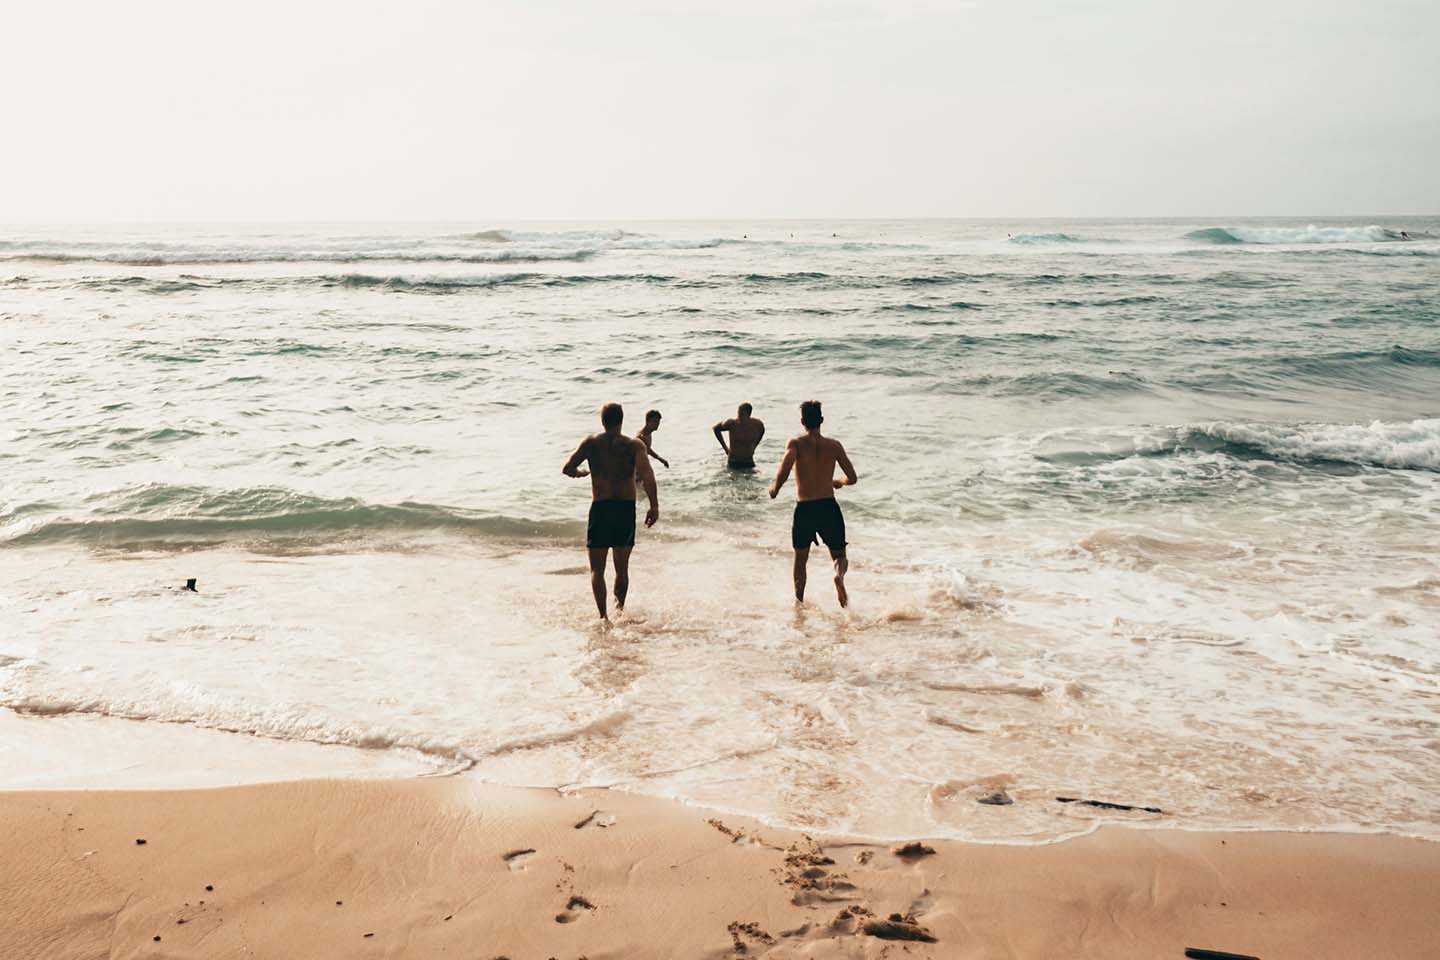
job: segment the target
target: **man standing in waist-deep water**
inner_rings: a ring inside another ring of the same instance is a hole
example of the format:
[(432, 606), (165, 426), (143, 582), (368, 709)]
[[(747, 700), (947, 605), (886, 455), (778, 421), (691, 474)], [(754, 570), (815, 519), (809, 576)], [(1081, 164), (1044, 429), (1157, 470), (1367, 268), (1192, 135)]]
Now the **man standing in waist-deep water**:
[[(796, 601), (803, 602), (809, 549), (819, 539), (823, 539), (830, 551), (834, 567), (834, 581), (840, 606), (849, 605), (844, 579), (847, 568), (845, 521), (833, 491), (858, 482), (858, 475), (839, 441), (821, 435), (820, 429), (823, 419), (820, 402), (811, 400), (800, 404), (801, 422), (807, 432), (789, 441), (775, 480), (768, 491), (772, 499), (778, 495), (793, 467), (796, 473), (797, 499), (792, 522), (792, 546), (794, 550), (794, 580)], [(833, 477), (837, 464), (844, 473), (844, 478)]]
[[(715, 437), (727, 454), (728, 466), (736, 468), (754, 468), (754, 452), (763, 438), (765, 431), (765, 427), (762, 421), (751, 416), (753, 407), (748, 403), (741, 403), (738, 408), (737, 417), (716, 423), (713, 428)], [(728, 446), (723, 434), (727, 432), (730, 436)]]
[[(587, 543), (593, 595), (601, 618), (608, 619), (605, 574), (608, 553), (613, 549), (615, 565), (615, 602), (617, 610), (623, 610), (628, 590), (628, 564), (636, 534), (636, 479), (643, 485), (650, 504), (644, 524), (651, 527), (659, 517), (656, 482), (645, 444), (622, 434), (623, 410), (619, 404), (609, 402), (601, 410), (603, 432), (583, 439), (561, 470), (567, 476), (577, 478), (589, 476), (592, 482), (592, 503), (588, 519)], [(580, 469), (581, 462), (588, 462), (589, 470)]]

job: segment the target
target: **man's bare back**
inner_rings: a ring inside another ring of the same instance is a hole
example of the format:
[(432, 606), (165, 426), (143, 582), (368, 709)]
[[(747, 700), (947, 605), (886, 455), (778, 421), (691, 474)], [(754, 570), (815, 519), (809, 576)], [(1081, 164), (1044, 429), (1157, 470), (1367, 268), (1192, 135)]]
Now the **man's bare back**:
[(645, 442), (622, 434), (623, 410), (619, 404), (611, 403), (602, 408), (601, 417), (605, 432), (585, 437), (562, 467), (562, 473), (571, 478), (591, 478), (592, 500), (588, 518), (586, 543), (591, 573), (592, 591), (601, 618), (607, 618), (605, 571), (608, 557), (613, 551), (616, 572), (615, 597), (617, 608), (623, 609), (628, 590), (628, 561), (635, 543), (637, 479), (643, 486), (650, 504), (644, 524), (651, 527), (659, 517), (657, 486)]
[[(801, 421), (807, 432), (790, 440), (769, 494), (772, 499), (777, 497), (793, 469), (796, 475), (797, 501), (792, 522), (791, 541), (795, 556), (793, 571), (796, 600), (803, 602), (807, 578), (806, 569), (810, 547), (822, 539), (831, 553), (837, 597), (842, 607), (847, 606), (849, 599), (844, 580), (848, 567), (846, 530), (843, 514), (834, 495), (835, 490), (858, 482), (858, 476), (842, 445), (838, 441), (821, 435), (820, 428), (823, 418), (819, 401), (807, 401), (801, 405)], [(837, 466), (844, 472), (844, 478), (835, 478), (834, 473)]]
[[(713, 432), (727, 455), (729, 465), (737, 467), (754, 467), (754, 454), (765, 433), (765, 425), (760, 419), (751, 416), (751, 407), (749, 403), (740, 405), (737, 417), (728, 419), (715, 424)], [(728, 445), (722, 434), (729, 433)]]
[(647, 453), (643, 442), (620, 434), (611, 434), (603, 432), (587, 437), (580, 445), (584, 460), (588, 461), (593, 500), (637, 500), (636, 478)]
[(798, 501), (806, 501), (833, 498), (836, 490), (846, 482), (834, 477), (835, 469), (839, 464), (847, 476), (853, 475), (854, 471), (840, 442), (815, 432), (803, 434), (790, 440), (787, 445), (787, 456), (793, 451), (793, 459)]

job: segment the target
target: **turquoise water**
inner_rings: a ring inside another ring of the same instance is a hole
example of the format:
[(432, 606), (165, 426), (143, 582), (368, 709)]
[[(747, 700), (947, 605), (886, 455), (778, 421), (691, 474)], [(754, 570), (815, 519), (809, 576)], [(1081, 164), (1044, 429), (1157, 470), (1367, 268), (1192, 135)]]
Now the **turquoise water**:
[[(1008, 782), (1015, 795), (1103, 791), (1180, 808), (1196, 823), (1387, 828), (1430, 835), (1440, 807), (1419, 788), (1439, 779), (1440, 589), (1432, 553), (1440, 533), (1440, 219), (1343, 221), (923, 221), (5, 229), (1, 234), (0, 560), (14, 573), (0, 608), (0, 705), (199, 723), (275, 736), (419, 750), (507, 782), (615, 782), (794, 821), (883, 833), (887, 824), (1001, 839), (1058, 835), (1074, 828), (1039, 799), (982, 823), (958, 800), (971, 782)], [(646, 408), (662, 409), (661, 523), (637, 548), (632, 633), (593, 635), (580, 546), (588, 489), (558, 469), (610, 400), (623, 402), (632, 433)], [(842, 617), (821, 589), (806, 621), (786, 604), (788, 509), (763, 493), (803, 399), (814, 397), (856, 463), (862, 483), (841, 494), (851, 529), (856, 610)], [(756, 475), (728, 473), (709, 427), (747, 400), (770, 427)], [(235, 591), (183, 612), (150, 592), (177, 570), (235, 570)], [(342, 616), (360, 569), (410, 590), (369, 622)], [(262, 684), (220, 677), (250, 660), (276, 665)], [(111, 585), (123, 568), (134, 602), (116, 613)], [(76, 582), (76, 595), (52, 603), (53, 576)], [(490, 706), (477, 706), (465, 676), (483, 677)]]

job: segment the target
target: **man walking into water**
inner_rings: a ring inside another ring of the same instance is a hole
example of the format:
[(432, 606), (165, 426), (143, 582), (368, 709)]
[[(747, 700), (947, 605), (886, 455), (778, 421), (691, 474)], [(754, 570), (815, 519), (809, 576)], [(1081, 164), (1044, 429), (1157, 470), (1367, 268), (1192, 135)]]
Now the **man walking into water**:
[[(792, 546), (794, 550), (794, 580), (796, 601), (803, 602), (806, 583), (806, 567), (810, 546), (822, 539), (830, 552), (834, 569), (834, 581), (840, 606), (848, 606), (848, 596), (843, 579), (848, 568), (844, 517), (833, 493), (844, 486), (857, 484), (858, 476), (842, 445), (836, 440), (821, 435), (820, 429), (823, 419), (820, 402), (812, 400), (800, 404), (801, 422), (807, 432), (789, 441), (776, 477), (769, 490), (772, 499), (778, 496), (793, 467), (796, 473), (797, 499), (792, 522)], [(837, 464), (844, 473), (843, 479), (834, 476)]]
[(637, 435), (637, 439), (643, 442), (646, 448), (648, 456), (660, 462), (668, 469), (669, 465), (668, 461), (653, 449), (653, 435), (660, 427), (662, 416), (658, 410), (652, 409), (646, 413), (645, 425)]
[[(592, 484), (592, 502), (588, 519), (587, 543), (593, 595), (601, 618), (608, 619), (605, 575), (608, 554), (613, 550), (615, 566), (615, 603), (617, 610), (623, 610), (628, 590), (628, 562), (635, 542), (636, 524), (636, 480), (642, 483), (649, 502), (645, 525), (652, 526), (659, 518), (656, 482), (644, 442), (622, 434), (623, 410), (619, 404), (609, 402), (601, 410), (603, 432), (583, 439), (562, 469), (564, 475), (575, 478), (590, 477)], [(579, 466), (588, 462), (588, 470)]]
[[(728, 465), (733, 468), (754, 468), (754, 453), (765, 433), (765, 427), (762, 421), (751, 416), (753, 407), (748, 403), (741, 403), (738, 409), (737, 417), (716, 423), (713, 428), (715, 437), (727, 454)], [(728, 446), (723, 434), (727, 432), (730, 436)]]

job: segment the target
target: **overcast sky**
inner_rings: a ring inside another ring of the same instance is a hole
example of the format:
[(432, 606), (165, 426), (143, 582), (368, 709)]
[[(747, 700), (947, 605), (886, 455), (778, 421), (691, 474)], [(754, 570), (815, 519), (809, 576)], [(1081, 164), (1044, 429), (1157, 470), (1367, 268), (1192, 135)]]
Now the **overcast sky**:
[(1302, 215), (1440, 213), (1440, 3), (1435, 0), (974, 0), (695, 0), (390, 1), (83, 2), (7, 4), (0, 54), (0, 221), (289, 220), (468, 220), (749, 217)]

